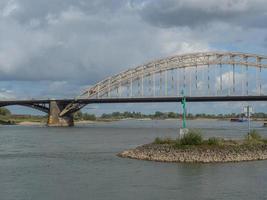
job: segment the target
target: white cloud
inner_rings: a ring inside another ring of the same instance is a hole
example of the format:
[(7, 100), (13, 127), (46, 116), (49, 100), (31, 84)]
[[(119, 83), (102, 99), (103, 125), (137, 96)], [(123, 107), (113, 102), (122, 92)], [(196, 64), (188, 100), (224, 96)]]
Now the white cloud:
[(235, 82), (236, 84), (239, 83), (239, 84), (241, 83), (245, 84), (246, 77), (245, 74), (238, 73), (234, 73), (236, 74), (234, 75), (233, 71), (230, 71), (223, 73), (221, 77), (219, 76), (216, 77), (216, 88), (220, 88), (220, 80), (222, 77), (222, 84), (224, 88), (232, 88), (233, 86), (233, 78), (235, 78)]
[(16, 12), (19, 8), (19, 6), (15, 0), (10, 0), (8, 1), (7, 1), (6, 5), (0, 10), (2, 10), (1, 12), (3, 17), (7, 17), (11, 15), (12, 15), (12, 13)]
[(189, 29), (185, 28), (177, 30), (178, 29), (173, 29), (159, 30), (158, 36), (159, 38), (159, 42), (161, 45), (161, 50), (162, 54), (166, 55), (175, 54), (179, 54), (197, 52), (209, 51), (211, 49), (206, 41), (200, 40), (199, 40), (195, 37), (193, 32)]
[(3, 88), (1, 88), (0, 91), (0, 99), (3, 100), (7, 100), (16, 99), (16, 96), (13, 91)]

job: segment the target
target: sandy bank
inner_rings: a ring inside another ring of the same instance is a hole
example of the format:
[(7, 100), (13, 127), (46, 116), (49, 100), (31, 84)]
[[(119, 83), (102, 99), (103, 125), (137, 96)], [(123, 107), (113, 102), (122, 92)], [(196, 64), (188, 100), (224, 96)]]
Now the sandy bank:
[(16, 124), (18, 125), (27, 126), (40, 125), (45, 125), (45, 123), (39, 122), (35, 122), (23, 121), (25, 122), (20, 122)]

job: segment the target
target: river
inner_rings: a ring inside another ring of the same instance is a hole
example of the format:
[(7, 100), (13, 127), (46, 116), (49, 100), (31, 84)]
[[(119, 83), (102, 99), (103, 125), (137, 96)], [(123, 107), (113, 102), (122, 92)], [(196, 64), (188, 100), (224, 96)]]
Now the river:
[[(118, 152), (153, 141), (156, 136), (177, 136), (179, 122), (174, 120), (150, 121), (126, 120), (117, 122), (80, 125), (70, 128), (51, 128), (39, 126), (0, 126), (0, 200), (81, 200), (85, 199), (100, 200), (173, 199), (240, 199), (244, 200), (259, 199), (267, 199), (267, 161), (260, 161), (236, 163), (212, 164), (196, 164), (164, 163), (125, 159), (115, 156)], [(221, 136), (227, 138), (238, 138), (243, 137), (247, 130), (247, 124), (221, 121), (194, 120), (196, 121), (188, 121), (188, 127), (201, 128), (205, 137), (212, 136)], [(254, 122), (251, 126), (267, 137), (267, 128), (262, 128), (262, 123)]]

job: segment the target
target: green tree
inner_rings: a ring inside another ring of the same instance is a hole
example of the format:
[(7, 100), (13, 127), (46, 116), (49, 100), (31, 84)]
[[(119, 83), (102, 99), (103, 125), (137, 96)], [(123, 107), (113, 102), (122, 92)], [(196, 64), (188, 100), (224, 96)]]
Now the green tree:
[(11, 115), (11, 112), (6, 108), (0, 108), (0, 115), (5, 116)]
[(176, 118), (177, 116), (177, 114), (173, 112), (169, 112), (168, 114), (168, 118)]
[(74, 115), (74, 119), (77, 120), (82, 120), (82, 117), (83, 115), (81, 111), (77, 111)]
[(95, 121), (96, 120), (96, 116), (93, 114), (83, 113), (83, 117), (82, 115), (83, 120), (88, 120)]

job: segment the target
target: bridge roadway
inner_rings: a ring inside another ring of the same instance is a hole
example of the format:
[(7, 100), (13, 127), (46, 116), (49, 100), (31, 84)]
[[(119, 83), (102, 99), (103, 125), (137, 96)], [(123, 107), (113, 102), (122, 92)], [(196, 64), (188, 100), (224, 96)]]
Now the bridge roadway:
[[(161, 102), (181, 102), (182, 98), (183, 97), (178, 97), (172, 96), (174, 97), (146, 97), (130, 98), (126, 97), (116, 98), (108, 98), (76, 99), (42, 99), (20, 100), (6, 100), (0, 101), (0, 107), (7, 106), (16, 105), (20, 105), (43, 104), (48, 104), (52, 101), (56, 101), (62, 103), (68, 104), (69, 103), (93, 104), (110, 103), (151, 103), (156, 102), (154, 103)], [(267, 96), (265, 95), (261, 95), (263, 96), (214, 96), (192, 97), (186, 97), (186, 101), (189, 102), (217, 102), (238, 101), (267, 101)]]
[[(157, 103), (164, 102), (181, 102), (182, 97), (148, 97), (128, 98), (123, 97), (119, 98), (102, 98), (96, 99), (98, 98), (86, 99), (42, 99), (20, 100), (10, 100), (0, 101), (0, 107), (6, 106), (17, 105), (29, 107), (42, 111), (48, 114), (48, 120), (47, 122), (48, 126), (73, 126), (74, 124), (73, 115), (78, 109), (72, 110), (68, 113), (64, 113), (64, 109), (69, 105), (82, 105), (79, 109), (84, 106), (88, 104), (118, 103), (154, 103), (159, 102)], [(267, 101), (267, 96), (263, 95), (261, 96), (214, 96), (192, 97), (186, 97), (187, 102), (215, 102), (238, 101)]]

